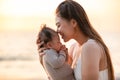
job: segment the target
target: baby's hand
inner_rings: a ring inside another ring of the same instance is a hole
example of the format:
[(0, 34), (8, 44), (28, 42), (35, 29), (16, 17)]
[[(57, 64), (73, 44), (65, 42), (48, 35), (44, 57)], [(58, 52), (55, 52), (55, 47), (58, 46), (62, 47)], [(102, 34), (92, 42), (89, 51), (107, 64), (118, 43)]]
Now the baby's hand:
[(66, 45), (62, 45), (61, 50), (62, 51), (64, 51), (67, 55), (68, 53), (68, 49), (64, 46)]
[(62, 44), (61, 49), (61, 50), (65, 51), (67, 49), (64, 44), (63, 46)]
[(66, 45), (62, 45), (61, 50), (62, 51), (64, 51), (66, 55), (66, 61), (68, 61), (68, 49), (64, 46)]

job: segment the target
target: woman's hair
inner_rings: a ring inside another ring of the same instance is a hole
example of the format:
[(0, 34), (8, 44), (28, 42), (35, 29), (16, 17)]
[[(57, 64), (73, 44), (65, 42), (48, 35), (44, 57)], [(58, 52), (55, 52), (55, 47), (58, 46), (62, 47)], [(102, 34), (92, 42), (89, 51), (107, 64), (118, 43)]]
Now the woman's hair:
[(61, 17), (69, 21), (72, 19), (76, 20), (80, 30), (81, 30), (84, 35), (89, 37), (90, 38), (95, 40), (103, 46), (105, 52), (107, 57), (107, 61), (109, 74), (110, 80), (114, 80), (114, 73), (112, 63), (110, 56), (109, 51), (107, 47), (104, 42), (100, 36), (92, 26), (90, 23), (86, 13), (80, 4), (74, 1), (70, 0), (66, 0), (64, 1), (60, 4), (59, 5), (56, 10), (56, 15)]
[(57, 32), (56, 32), (52, 29), (48, 27), (47, 28), (45, 24), (43, 25), (41, 25), (40, 29), (41, 27), (41, 29), (38, 34), (38, 37), (36, 41), (36, 44), (42, 43), (44, 43), (40, 45), (39, 48), (46, 47), (44, 45), (48, 43), (46, 42), (52, 41), (52, 40), (56, 33), (57, 35)]

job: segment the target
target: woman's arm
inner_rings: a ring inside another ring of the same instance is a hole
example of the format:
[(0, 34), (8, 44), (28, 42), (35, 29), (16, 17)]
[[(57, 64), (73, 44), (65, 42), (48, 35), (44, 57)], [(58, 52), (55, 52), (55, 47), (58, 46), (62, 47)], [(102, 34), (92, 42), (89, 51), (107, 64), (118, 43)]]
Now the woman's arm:
[(99, 74), (99, 68), (100, 56), (101, 58), (100, 53), (100, 47), (95, 43), (88, 43), (83, 45), (81, 55), (82, 53), (81, 59), (82, 57), (82, 80), (98, 80)]

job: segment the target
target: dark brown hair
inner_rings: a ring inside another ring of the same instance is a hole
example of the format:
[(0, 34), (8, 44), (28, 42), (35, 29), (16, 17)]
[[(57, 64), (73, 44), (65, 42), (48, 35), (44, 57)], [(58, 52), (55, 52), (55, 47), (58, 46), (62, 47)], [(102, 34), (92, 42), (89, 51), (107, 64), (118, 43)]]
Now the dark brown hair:
[(41, 25), (41, 29), (38, 34), (38, 37), (36, 41), (36, 44), (43, 43), (43, 44), (38, 47), (41, 48), (45, 46), (43, 45), (48, 43), (46, 42), (52, 41), (53, 37), (54, 36), (56, 36), (54, 35), (58, 33), (56, 32), (52, 29), (48, 27), (47, 28), (45, 24), (43, 25)]
[(80, 4), (74, 1), (70, 0), (66, 0), (61, 3), (59, 5), (56, 10), (56, 15), (61, 17), (69, 21), (72, 19), (76, 20), (80, 30), (82, 31), (84, 35), (88, 36), (90, 38), (95, 40), (103, 46), (105, 52), (107, 57), (108, 70), (109, 74), (108, 72), (109, 76), (109, 80), (115, 80), (114, 77), (114, 73), (112, 63), (110, 56), (109, 51), (107, 47), (102, 39), (95, 29), (91, 26), (93, 25), (91, 25), (86, 13)]

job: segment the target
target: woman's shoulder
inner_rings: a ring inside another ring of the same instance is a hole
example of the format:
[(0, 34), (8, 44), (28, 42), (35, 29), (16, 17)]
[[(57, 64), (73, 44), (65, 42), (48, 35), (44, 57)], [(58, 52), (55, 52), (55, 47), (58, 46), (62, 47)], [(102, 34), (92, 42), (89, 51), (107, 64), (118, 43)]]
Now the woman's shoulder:
[(95, 40), (93, 39), (89, 39), (89, 40), (85, 42), (82, 46), (82, 47), (87, 48), (92, 48), (99, 49), (100, 47), (99, 43)]
[(83, 55), (87, 56), (91, 57), (89, 56), (94, 57), (101, 56), (101, 48), (99, 44), (97, 43), (98, 42), (92, 39), (90, 39), (82, 45), (82, 53), (85, 53)]

